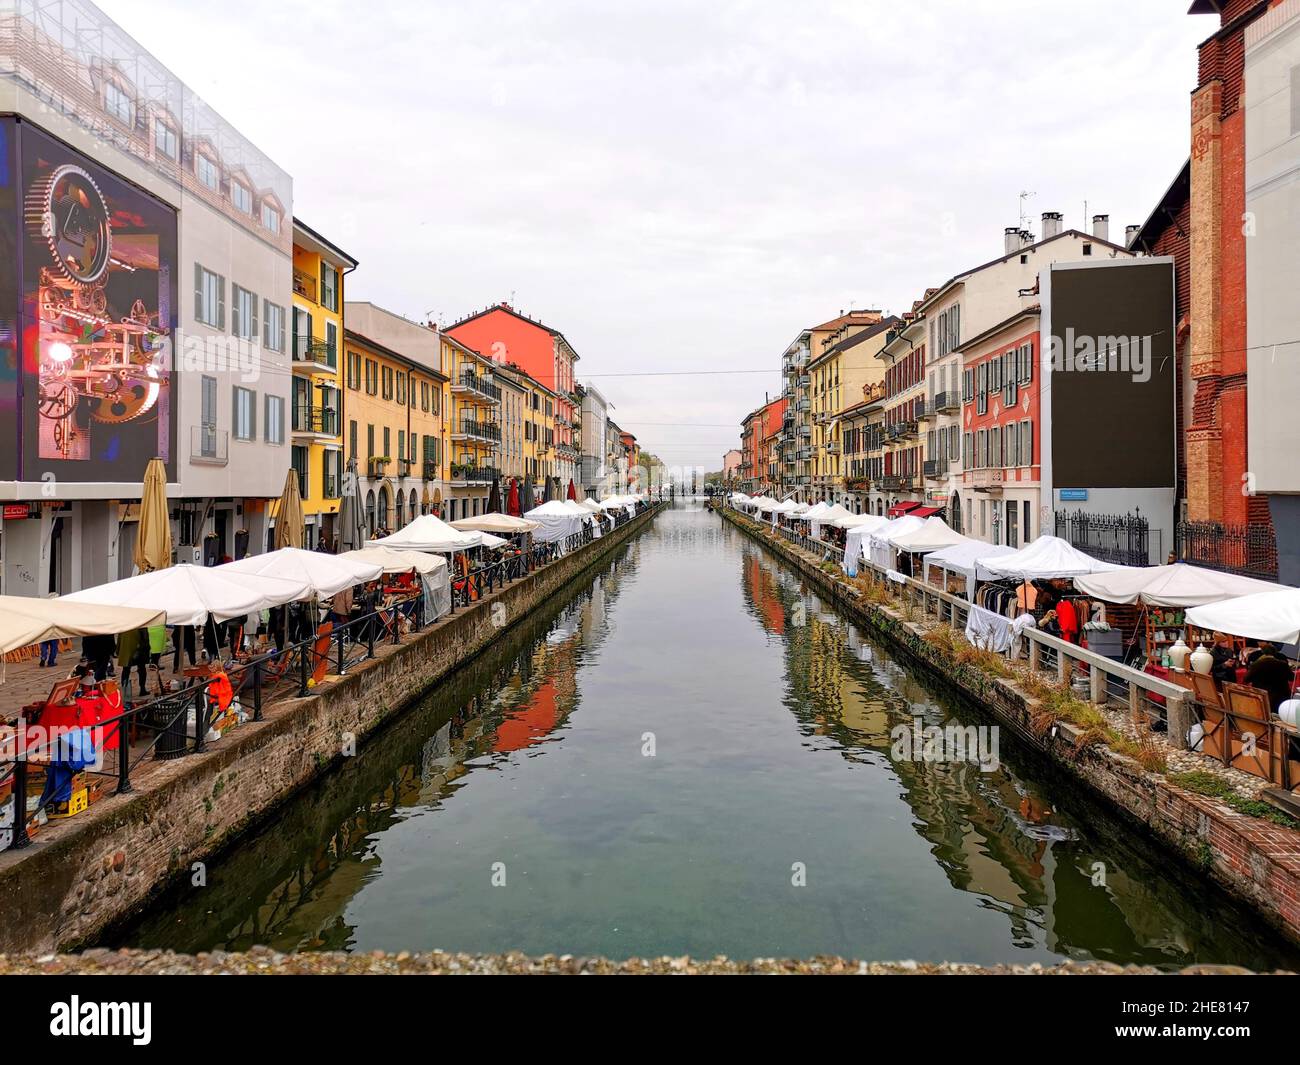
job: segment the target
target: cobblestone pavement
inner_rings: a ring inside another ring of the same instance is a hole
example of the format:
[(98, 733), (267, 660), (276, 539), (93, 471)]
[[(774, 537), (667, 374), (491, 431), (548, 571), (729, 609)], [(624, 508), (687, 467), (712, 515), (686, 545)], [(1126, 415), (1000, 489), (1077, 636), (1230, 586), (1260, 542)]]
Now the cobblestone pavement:
[[(93, 950), (74, 955), (0, 956), (0, 976), (15, 975), (438, 975), (536, 974), (541, 975), (960, 975), (1102, 975), (1159, 974), (1157, 968), (1099, 963), (1064, 963), (1052, 966), (1032, 965), (981, 966), (955, 963), (925, 964), (912, 961), (868, 962), (837, 958), (729, 960), (670, 957), (616, 961), (600, 958), (546, 955), (539, 958), (517, 953), (477, 955), (438, 952), (385, 954), (310, 953), (286, 955), (261, 947), (245, 953), (176, 954), (171, 952)], [(1183, 975), (1250, 975), (1248, 970), (1231, 966), (1199, 965), (1180, 970)]]

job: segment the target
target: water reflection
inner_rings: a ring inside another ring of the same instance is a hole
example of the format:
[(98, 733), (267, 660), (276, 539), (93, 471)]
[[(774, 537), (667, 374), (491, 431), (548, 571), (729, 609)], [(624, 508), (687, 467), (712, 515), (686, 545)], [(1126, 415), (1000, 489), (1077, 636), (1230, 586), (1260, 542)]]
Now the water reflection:
[[(1003, 739), (999, 769), (896, 759), (890, 730), (919, 716), (925, 724), (988, 724), (928, 687), (771, 557), (708, 513), (682, 508), (665, 513), (568, 602), (541, 612), (365, 747), (361, 756), (289, 805), (259, 837), (212, 863), (208, 887), (179, 892), (118, 940), (130, 945), (211, 948), (524, 950), (536, 953), (799, 955), (838, 953), (860, 957), (1047, 962), (1063, 956), (1173, 965), (1198, 960), (1293, 968), (1297, 959), (1217, 894), (1149, 857), (1130, 829), (1095, 808)], [(807, 887), (792, 886), (791, 868), (806, 866)], [(492, 886), (499, 865), (506, 885)]]

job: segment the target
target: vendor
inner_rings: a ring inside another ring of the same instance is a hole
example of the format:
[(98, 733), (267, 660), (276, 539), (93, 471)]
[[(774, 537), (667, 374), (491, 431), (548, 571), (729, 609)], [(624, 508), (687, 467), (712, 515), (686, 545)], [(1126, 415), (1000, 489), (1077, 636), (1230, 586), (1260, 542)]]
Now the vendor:
[(1272, 710), (1275, 714), (1283, 702), (1290, 698), (1295, 681), (1294, 673), (1290, 664), (1280, 653), (1275, 644), (1265, 641), (1260, 644), (1259, 652), (1253, 659), (1247, 671), (1245, 679), (1246, 684), (1266, 691), (1269, 696)]
[(1213, 658), (1211, 670), (1211, 675), (1217, 683), (1236, 682), (1238, 664), (1235, 649), (1229, 637), (1221, 632), (1214, 632), (1214, 641), (1211, 651)]

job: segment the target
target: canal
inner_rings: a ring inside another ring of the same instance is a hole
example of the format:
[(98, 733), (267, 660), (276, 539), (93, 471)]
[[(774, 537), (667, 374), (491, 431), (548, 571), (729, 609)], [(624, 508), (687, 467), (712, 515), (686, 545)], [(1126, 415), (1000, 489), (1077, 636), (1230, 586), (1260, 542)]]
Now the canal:
[(1084, 797), (1003, 735), (994, 772), (966, 762), (911, 761), (897, 756), (890, 730), (919, 716), (927, 724), (990, 723), (910, 673), (752, 541), (691, 502), (679, 501), (580, 587), (518, 628), (438, 688), (341, 768), (294, 799), (259, 833), (208, 864), (204, 885), (179, 888), (110, 944), (195, 951), (216, 949), (508, 951), (621, 957), (672, 955), (751, 957), (837, 954), (861, 958), (1046, 963), (1068, 958), (1176, 966), (1201, 962), (1296, 968), (1300, 957), (1265, 927)]

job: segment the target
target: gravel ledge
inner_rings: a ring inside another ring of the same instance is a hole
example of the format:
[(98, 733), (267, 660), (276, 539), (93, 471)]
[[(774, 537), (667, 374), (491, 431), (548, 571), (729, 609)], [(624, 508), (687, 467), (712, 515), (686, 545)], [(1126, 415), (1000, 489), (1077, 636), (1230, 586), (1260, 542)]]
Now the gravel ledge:
[[(0, 975), (624, 975), (1157, 975), (1161, 971), (1152, 967), (1066, 962), (1056, 965), (1008, 965), (984, 966), (956, 963), (923, 964), (913, 961), (869, 962), (822, 956), (806, 959), (762, 959), (735, 961), (720, 957), (707, 960), (685, 957), (635, 958), (622, 961), (568, 955), (532, 957), (523, 954), (387, 953), (350, 954), (338, 952), (284, 955), (261, 947), (245, 953), (178, 954), (168, 951), (92, 950), (79, 954), (43, 955), (0, 955)], [(1179, 975), (1251, 975), (1250, 971), (1236, 966), (1198, 965), (1182, 969)]]

